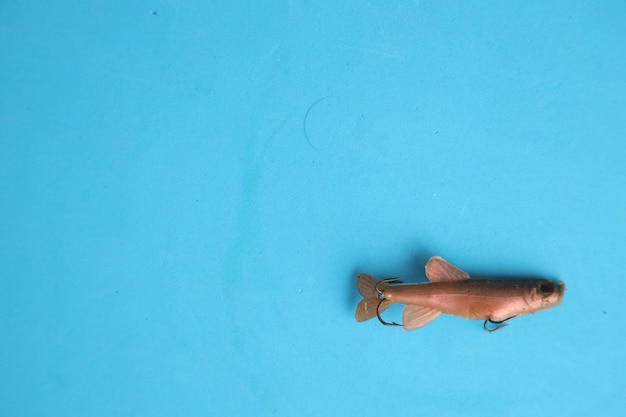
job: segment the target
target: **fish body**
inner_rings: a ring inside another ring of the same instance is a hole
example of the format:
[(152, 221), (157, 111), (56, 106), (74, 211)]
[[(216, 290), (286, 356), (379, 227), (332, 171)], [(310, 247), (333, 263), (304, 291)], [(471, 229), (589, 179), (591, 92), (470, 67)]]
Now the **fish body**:
[(440, 257), (432, 257), (426, 265), (426, 274), (431, 282), (419, 284), (402, 284), (378, 280), (366, 274), (358, 275), (357, 285), (364, 298), (356, 309), (356, 321), (365, 321), (378, 315), (392, 304), (402, 304), (406, 306), (402, 315), (404, 329), (411, 330), (424, 326), (443, 313), (468, 319), (485, 320), (493, 322), (501, 322), (517, 316), (535, 313), (559, 305), (562, 301), (565, 288), (564, 283), (545, 279), (470, 279), (469, 275), (450, 264)]
[(443, 313), (469, 319), (501, 321), (513, 316), (532, 313), (540, 310), (544, 305), (544, 300), (536, 290), (541, 284), (547, 287), (553, 284), (549, 281), (543, 280), (504, 280), (482, 279), (469, 279), (461, 282), (440, 282), (420, 284), (389, 284), (382, 292), (383, 297), (393, 303), (422, 306), (437, 309)]

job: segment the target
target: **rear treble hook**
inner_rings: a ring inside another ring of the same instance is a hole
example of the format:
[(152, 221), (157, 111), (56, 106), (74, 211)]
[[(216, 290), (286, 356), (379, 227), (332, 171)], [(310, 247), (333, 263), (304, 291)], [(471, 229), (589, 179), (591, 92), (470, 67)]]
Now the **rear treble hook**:
[[(485, 320), (483, 326), (484, 330), (489, 333), (493, 333), (502, 329), (507, 326), (509, 325), (507, 324), (502, 324), (504, 323), (516, 317), (517, 316), (512, 316), (508, 318), (500, 321), (496, 321), (489, 319)], [(493, 328), (488, 328), (488, 323), (494, 324), (497, 325)]]
[(386, 284), (394, 282), (400, 282), (401, 278), (399, 277), (395, 277), (393, 278), (389, 278), (382, 280), (376, 284), (375, 289), (376, 291), (379, 295), (380, 296), (384, 298), (382, 290), (379, 288), (382, 284)]
[(379, 302), (376, 309), (376, 314), (378, 319), (383, 325), (390, 326), (402, 326), (402, 325), (395, 322), (387, 322), (381, 318), (380, 311), (379, 311), (381, 304), (387, 299), (381, 298)]
[(395, 322), (388, 322), (382, 319), (380, 312), (380, 307), (382, 303), (386, 300), (381, 289), (379, 287), (380, 285), (400, 281), (400, 277), (391, 278), (385, 279), (381, 281), (376, 284), (375, 289), (379, 296), (380, 300), (376, 308), (376, 315), (378, 319), (383, 325), (390, 326), (403, 326)]

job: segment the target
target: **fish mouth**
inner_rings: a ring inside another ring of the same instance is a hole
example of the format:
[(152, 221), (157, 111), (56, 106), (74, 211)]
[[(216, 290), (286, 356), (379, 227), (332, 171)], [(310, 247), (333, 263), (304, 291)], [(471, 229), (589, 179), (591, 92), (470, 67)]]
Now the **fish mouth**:
[(566, 287), (564, 282), (560, 281), (556, 281), (558, 282), (555, 282), (556, 286), (553, 301), (551, 306), (556, 306), (561, 304), (562, 303)]

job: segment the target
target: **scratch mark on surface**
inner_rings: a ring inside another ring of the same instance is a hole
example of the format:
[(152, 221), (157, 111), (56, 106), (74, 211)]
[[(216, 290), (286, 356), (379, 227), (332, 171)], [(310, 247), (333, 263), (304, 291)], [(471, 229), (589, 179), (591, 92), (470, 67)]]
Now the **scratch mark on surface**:
[(307, 125), (306, 125), (308, 117), (312, 109), (317, 105), (323, 101), (328, 100), (326, 99), (337, 98), (334, 96), (326, 96), (319, 99), (312, 104), (307, 110), (304, 117), (303, 124), (303, 130), (305, 138), (310, 147), (314, 149), (314, 150), (318, 150), (312, 143), (309, 138), (307, 131)]
[(463, 218), (464, 216), (465, 211), (469, 203), (474, 197), (469, 197), (465, 202), (461, 210), (460, 217)]

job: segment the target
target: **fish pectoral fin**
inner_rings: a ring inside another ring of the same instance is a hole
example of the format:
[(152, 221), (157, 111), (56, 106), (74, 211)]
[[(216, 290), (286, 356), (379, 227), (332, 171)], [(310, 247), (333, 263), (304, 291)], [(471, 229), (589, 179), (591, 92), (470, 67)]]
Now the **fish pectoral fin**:
[(427, 307), (416, 305), (407, 305), (404, 309), (402, 315), (402, 322), (404, 329), (408, 331), (417, 329), (425, 326), (434, 320), (442, 314), (439, 310)]
[(425, 273), (428, 279), (432, 282), (441, 282), (462, 281), (470, 279), (470, 276), (465, 272), (449, 263), (439, 256), (433, 256), (427, 263), (425, 267)]

